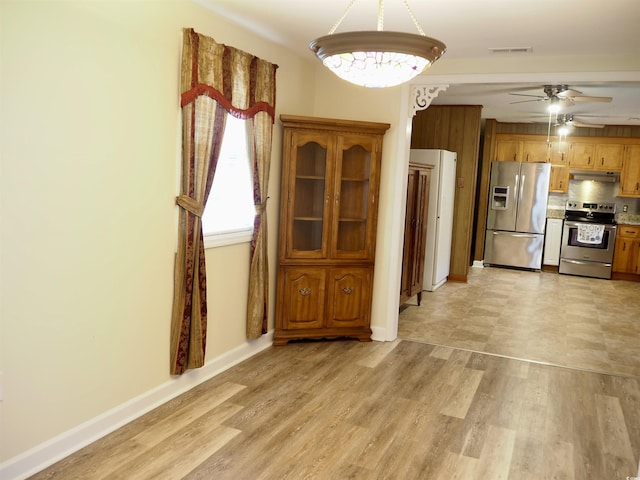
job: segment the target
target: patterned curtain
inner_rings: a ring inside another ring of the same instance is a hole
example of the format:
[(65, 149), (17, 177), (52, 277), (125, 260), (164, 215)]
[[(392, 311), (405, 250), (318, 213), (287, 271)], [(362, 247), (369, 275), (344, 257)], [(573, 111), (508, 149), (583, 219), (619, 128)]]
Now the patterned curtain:
[(179, 235), (175, 266), (174, 287), (174, 300), (171, 327), (170, 365), (171, 374), (181, 374), (188, 369), (202, 367), (205, 358), (207, 319), (206, 286), (206, 271), (201, 216), (211, 188), (222, 141), (227, 113), (250, 122), (250, 158), (254, 175), (254, 202), (256, 206), (255, 226), (251, 249), (251, 264), (247, 332), (248, 338), (258, 338), (266, 328), (267, 310), (266, 301), (268, 296), (265, 204), (267, 193), (272, 128), (275, 116), (275, 74), (277, 66), (237, 49), (216, 43), (212, 38), (197, 33), (192, 29), (184, 29), (183, 34), (183, 46), (181, 70), (181, 98), (183, 133), (181, 188), (177, 201), (179, 208)]

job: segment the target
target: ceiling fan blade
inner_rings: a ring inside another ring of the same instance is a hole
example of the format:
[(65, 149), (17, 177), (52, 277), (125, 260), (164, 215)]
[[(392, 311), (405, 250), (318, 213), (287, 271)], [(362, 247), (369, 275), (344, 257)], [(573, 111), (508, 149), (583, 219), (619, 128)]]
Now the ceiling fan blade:
[(597, 128), (603, 128), (606, 126), (602, 124), (590, 124), (586, 123), (576, 120), (571, 120), (570, 122), (566, 122), (570, 125), (576, 127)]
[(581, 92), (576, 90), (570, 89), (566, 89), (562, 90), (559, 90), (557, 94), (558, 97), (563, 98), (571, 98), (582, 95), (581, 94)]
[(534, 97), (539, 99), (542, 100), (547, 100), (548, 98), (549, 97), (538, 95), (527, 94), (509, 93), (509, 95), (518, 96)]
[(544, 99), (540, 98), (542, 99), (538, 99), (526, 100), (514, 102), (510, 102), (510, 104), (516, 104), (532, 102), (538, 102), (546, 100)]
[(578, 96), (574, 97), (571, 97), (571, 100), (575, 102), (600, 102), (607, 103), (612, 101), (612, 97), (605, 97), (585, 96)]

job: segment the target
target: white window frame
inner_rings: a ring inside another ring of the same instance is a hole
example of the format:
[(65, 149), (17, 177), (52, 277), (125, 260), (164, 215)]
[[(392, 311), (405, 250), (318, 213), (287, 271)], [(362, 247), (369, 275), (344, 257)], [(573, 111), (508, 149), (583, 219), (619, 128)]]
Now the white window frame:
[[(223, 230), (215, 232), (204, 232), (204, 223), (203, 228), (204, 245), (205, 249), (237, 244), (247, 243), (251, 241), (253, 236), (253, 224), (247, 228), (241, 228), (229, 230)], [(219, 161), (223, 160), (223, 151), (221, 151), (221, 155)], [(247, 154), (247, 164), (249, 164), (249, 159)], [(253, 200), (250, 201), (253, 205)], [(230, 119), (232, 117), (228, 114)]]

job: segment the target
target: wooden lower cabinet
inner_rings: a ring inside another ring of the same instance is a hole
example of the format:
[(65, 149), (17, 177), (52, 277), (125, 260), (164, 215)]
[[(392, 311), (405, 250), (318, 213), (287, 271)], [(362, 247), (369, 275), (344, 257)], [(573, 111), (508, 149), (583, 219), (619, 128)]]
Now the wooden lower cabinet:
[(627, 274), (640, 275), (640, 225), (618, 225), (614, 254), (613, 269), (613, 273), (622, 273)]
[(274, 345), (284, 345), (292, 339), (305, 338), (327, 338), (348, 337), (357, 338), (362, 341), (370, 341), (371, 332), (370, 325), (370, 313), (372, 292), (373, 266), (332, 267), (304, 266), (282, 266), (278, 278), (279, 302), (277, 306), (276, 319), (276, 331), (274, 335)]

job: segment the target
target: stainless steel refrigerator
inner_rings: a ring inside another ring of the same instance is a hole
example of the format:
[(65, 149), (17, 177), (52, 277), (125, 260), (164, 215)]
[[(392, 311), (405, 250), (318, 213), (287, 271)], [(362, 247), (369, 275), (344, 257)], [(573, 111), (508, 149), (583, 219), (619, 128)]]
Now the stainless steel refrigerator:
[(550, 164), (542, 163), (492, 162), (485, 245), (484, 265), (516, 267), (537, 270), (541, 269), (544, 240), (550, 171)]
[(446, 282), (449, 274), (451, 253), (453, 222), (457, 153), (452, 151), (433, 149), (410, 149), (410, 162), (433, 166), (430, 184), (428, 210), (423, 285), (423, 290), (434, 291)]

